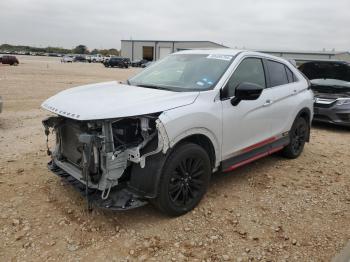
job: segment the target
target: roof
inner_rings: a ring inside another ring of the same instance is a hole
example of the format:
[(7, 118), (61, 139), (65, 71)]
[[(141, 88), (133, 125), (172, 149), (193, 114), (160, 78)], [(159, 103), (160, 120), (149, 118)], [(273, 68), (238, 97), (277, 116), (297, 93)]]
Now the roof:
[(257, 52), (270, 53), (276, 53), (293, 54), (314, 54), (327, 55), (331, 55), (342, 54), (346, 53), (350, 54), (350, 52), (348, 51), (307, 51), (289, 50), (256, 50)]
[(186, 43), (211, 43), (219, 46), (226, 47), (226, 46), (217, 43), (212, 41), (198, 40), (145, 40), (135, 39), (127, 40), (123, 39), (120, 41), (129, 42), (163, 42)]
[(264, 53), (246, 50), (234, 49), (226, 48), (222, 48), (220, 49), (197, 49), (180, 51), (172, 54), (203, 54), (207, 55), (228, 56), (235, 56), (241, 53), (243, 53), (247, 55), (254, 56), (264, 57), (268, 59), (271, 59), (283, 62), (289, 61), (287, 59), (283, 57), (279, 57), (272, 55)]
[(173, 54), (205, 54), (212, 55), (229, 55), (234, 56), (243, 51), (243, 50), (232, 49), (228, 48), (222, 48), (220, 49), (197, 49), (185, 50), (174, 53)]

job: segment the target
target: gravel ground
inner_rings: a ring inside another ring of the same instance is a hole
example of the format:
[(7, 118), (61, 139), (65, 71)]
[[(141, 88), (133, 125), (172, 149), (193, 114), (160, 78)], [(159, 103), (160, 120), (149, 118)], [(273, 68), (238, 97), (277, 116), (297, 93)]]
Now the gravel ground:
[(0, 94), (5, 101), (4, 110), (0, 118), (0, 261), (48, 261), (52, 260), (79, 261), (282, 261), (330, 261), (346, 244), (350, 238), (350, 130), (324, 125), (314, 125), (311, 134), (311, 142), (307, 144), (301, 157), (295, 160), (286, 160), (276, 155), (265, 158), (227, 174), (215, 174), (207, 195), (195, 210), (181, 217), (175, 218), (165, 217), (150, 205), (138, 209), (122, 212), (114, 212), (95, 210), (90, 214), (86, 212), (86, 204), (79, 194), (46, 169), (47, 158), (41, 120), (49, 114), (39, 108), (42, 101), (61, 90), (82, 84), (113, 80), (123, 80), (135, 73), (136, 69), (106, 69), (100, 64), (61, 64), (57, 58), (19, 56), (21, 64), (17, 67), (0, 65)]

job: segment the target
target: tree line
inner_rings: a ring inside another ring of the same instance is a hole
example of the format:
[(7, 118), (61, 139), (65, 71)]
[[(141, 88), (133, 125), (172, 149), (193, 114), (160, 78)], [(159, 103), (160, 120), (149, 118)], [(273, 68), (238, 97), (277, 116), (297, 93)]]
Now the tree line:
[(120, 51), (116, 49), (112, 48), (113, 49), (94, 49), (90, 51), (85, 45), (79, 45), (72, 49), (68, 49), (59, 47), (36, 47), (21, 45), (17, 45), (3, 44), (1, 45), (0, 46), (0, 51), (21, 52), (47, 53), (68, 54), (89, 54), (93, 55), (96, 54), (100, 54), (105, 56), (108, 55), (120, 55)]

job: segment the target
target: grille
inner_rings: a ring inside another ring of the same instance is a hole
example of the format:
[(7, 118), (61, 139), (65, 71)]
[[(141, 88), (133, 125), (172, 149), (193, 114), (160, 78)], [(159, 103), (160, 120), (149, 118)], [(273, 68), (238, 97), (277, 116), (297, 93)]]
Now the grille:
[(319, 120), (330, 121), (331, 123), (332, 120), (328, 117), (324, 115), (316, 114), (314, 114), (314, 118), (315, 120)]
[(343, 121), (350, 121), (350, 114), (344, 113), (338, 113), (337, 116)]

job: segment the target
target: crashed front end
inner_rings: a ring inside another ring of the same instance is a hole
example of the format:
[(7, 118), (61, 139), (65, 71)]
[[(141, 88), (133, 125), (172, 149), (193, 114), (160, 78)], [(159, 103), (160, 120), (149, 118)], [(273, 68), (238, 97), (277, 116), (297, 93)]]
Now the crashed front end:
[(99, 207), (118, 210), (138, 207), (147, 203), (147, 199), (154, 197), (156, 193), (147, 182), (148, 179), (152, 180), (152, 176), (156, 177), (155, 173), (158, 172), (168, 147), (168, 139), (162, 123), (158, 118), (159, 114), (151, 114), (149, 115), (103, 120), (92, 120), (84, 121), (76, 120), (62, 116), (50, 117), (42, 121), (48, 138), (51, 133), (56, 134), (55, 146), (52, 150), (48, 148), (48, 153), (51, 157), (48, 167), (51, 171), (65, 179), (76, 187), (87, 199), (88, 203)]

